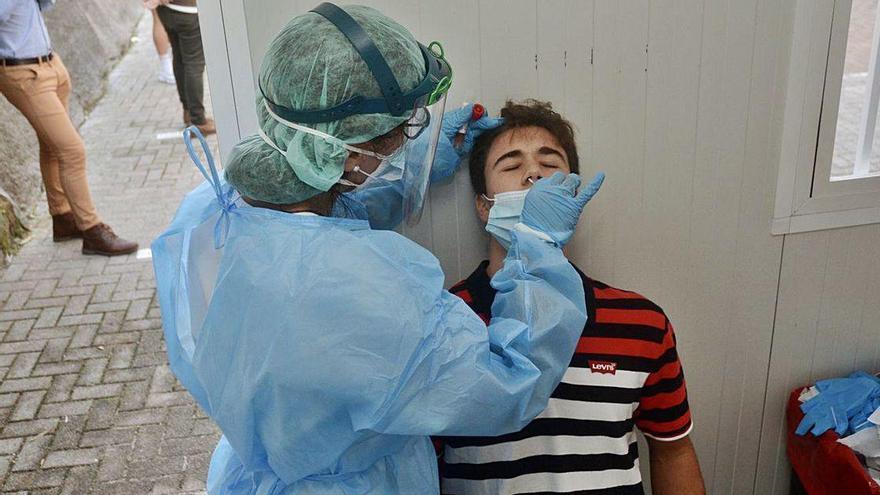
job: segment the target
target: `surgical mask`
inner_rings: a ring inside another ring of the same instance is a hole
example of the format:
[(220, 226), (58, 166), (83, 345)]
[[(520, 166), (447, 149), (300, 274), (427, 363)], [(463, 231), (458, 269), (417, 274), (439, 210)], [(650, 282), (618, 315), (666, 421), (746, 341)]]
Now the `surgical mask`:
[(405, 159), (402, 146), (394, 153), (381, 161), (378, 167), (371, 174), (355, 166), (352, 172), (359, 173), (365, 176), (366, 180), (360, 184), (341, 178), (337, 182), (340, 184), (353, 187), (357, 190), (374, 185), (378, 182), (387, 184), (401, 179), (403, 174)]
[[(289, 128), (315, 136), (323, 140), (353, 152), (378, 159), (382, 162), (373, 173), (366, 172), (357, 167), (353, 170), (366, 176), (367, 180), (360, 185), (344, 179), (338, 179), (336, 183), (357, 188), (363, 187), (371, 178), (389, 181), (398, 180), (402, 177), (404, 160), (403, 145), (390, 155), (383, 154), (351, 145), (336, 137), (318, 130), (288, 121), (275, 114), (264, 99), (264, 107), (274, 121)], [(262, 129), (258, 128), (258, 133), (265, 142), (280, 153), (286, 154)]]
[(493, 203), (493, 205), (490, 210), (486, 229), (505, 249), (509, 249), (511, 242), (511, 237), (510, 233), (518, 222), (519, 223), (525, 199), (530, 189), (525, 190), (506, 192), (496, 194), (494, 199), (489, 198), (483, 194), (483, 198)]

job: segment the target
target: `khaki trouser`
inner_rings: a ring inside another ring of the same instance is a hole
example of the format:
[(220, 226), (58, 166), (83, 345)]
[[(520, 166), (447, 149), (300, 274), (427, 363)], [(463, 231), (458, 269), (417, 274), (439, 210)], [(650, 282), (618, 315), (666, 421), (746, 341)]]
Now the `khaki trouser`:
[(36, 132), (40, 149), (40, 168), (46, 191), (49, 211), (53, 216), (73, 212), (78, 229), (86, 230), (100, 223), (89, 190), (86, 172), (86, 156), (84, 144), (68, 113), (68, 105), (71, 88), (70, 77), (59, 56), (55, 54), (52, 60), (26, 65), (6, 66), (0, 62), (0, 91), (25, 117)]

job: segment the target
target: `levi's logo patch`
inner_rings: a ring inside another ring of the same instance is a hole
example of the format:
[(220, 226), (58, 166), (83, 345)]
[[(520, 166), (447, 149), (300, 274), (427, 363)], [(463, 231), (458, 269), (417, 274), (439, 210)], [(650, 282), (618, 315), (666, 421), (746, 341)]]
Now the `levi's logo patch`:
[(616, 372), (617, 363), (613, 362), (605, 361), (589, 361), (589, 365), (592, 372), (597, 373), (609, 374), (613, 375), (617, 373)]

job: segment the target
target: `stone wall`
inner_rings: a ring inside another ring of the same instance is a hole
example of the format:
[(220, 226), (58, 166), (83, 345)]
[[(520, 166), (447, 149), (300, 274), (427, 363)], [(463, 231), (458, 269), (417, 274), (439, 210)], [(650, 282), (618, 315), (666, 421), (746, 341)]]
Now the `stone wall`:
[[(55, 7), (45, 14), (46, 20), (54, 51), (60, 54), (71, 76), (73, 87), (70, 104), (73, 121), (78, 126), (105, 91), (107, 73), (129, 46), (134, 28), (140, 16), (145, 14), (140, 0), (58, 0)], [(19, 216), (29, 216), (37, 206), (45, 204), (38, 164), (38, 146), (35, 134), (24, 118), (4, 98), (0, 98), (0, 204), (0, 215), (6, 216), (0, 222), (0, 249), (7, 253), (11, 245), (8, 233), (21, 231), (8, 226), (16, 224), (16, 220), (10, 217), (12, 211), (17, 211)]]

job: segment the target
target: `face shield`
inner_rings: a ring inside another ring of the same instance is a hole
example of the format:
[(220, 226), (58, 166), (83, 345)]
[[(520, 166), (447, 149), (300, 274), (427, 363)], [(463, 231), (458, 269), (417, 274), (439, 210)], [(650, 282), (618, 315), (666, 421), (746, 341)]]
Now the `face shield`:
[[(382, 97), (355, 96), (333, 107), (309, 110), (298, 110), (275, 104), (260, 87), (267, 110), (274, 120), (291, 128), (314, 135), (345, 149), (350, 153), (358, 153), (378, 162), (375, 168), (365, 166), (357, 171), (364, 175), (363, 180), (340, 179), (338, 183), (355, 187), (367, 186), (375, 180), (398, 181), (402, 184), (404, 217), (409, 225), (418, 223), (427, 195), (428, 184), (440, 134), (447, 92), (452, 82), (452, 71), (444, 56), (442, 46), (436, 41), (427, 46), (418, 45), (425, 62), (425, 77), (413, 89), (403, 92), (389, 65), (369, 36), (357, 22), (343, 10), (331, 3), (323, 3), (311, 11), (321, 15), (336, 26), (352, 44), (368, 67), (382, 92)], [(393, 148), (371, 151), (314, 129), (308, 125), (336, 121), (357, 114), (384, 114), (402, 117), (402, 143)], [(261, 137), (280, 152), (285, 153), (268, 137), (261, 133)]]

